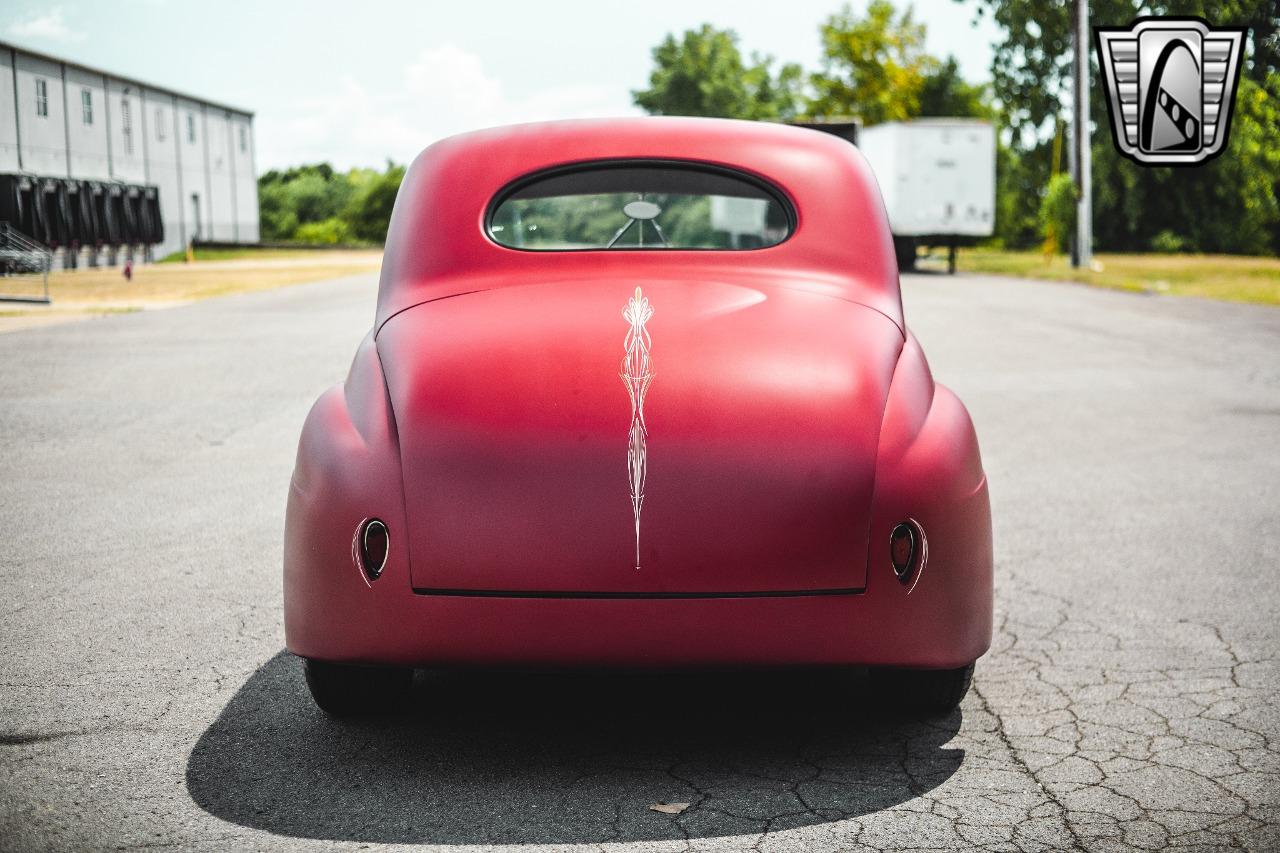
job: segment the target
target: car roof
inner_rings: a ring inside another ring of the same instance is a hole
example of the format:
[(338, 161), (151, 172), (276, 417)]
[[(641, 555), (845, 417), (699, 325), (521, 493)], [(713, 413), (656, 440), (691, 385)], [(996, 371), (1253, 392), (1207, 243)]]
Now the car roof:
[[(648, 279), (699, 276), (810, 290), (871, 307), (903, 326), (896, 262), (884, 207), (875, 179), (860, 152), (846, 141), (822, 132), (771, 123), (702, 118), (637, 117), (523, 124), (471, 132), (439, 141), (421, 152), (410, 167), (398, 194), (388, 233), (379, 292), (377, 325), (412, 305), (464, 293), (543, 281), (625, 276)], [(793, 235), (776, 246), (746, 251), (697, 250), (530, 252), (498, 246), (483, 232), (490, 204), (507, 186), (542, 170), (604, 160), (681, 160), (735, 169), (769, 182), (790, 201), (797, 215)]]

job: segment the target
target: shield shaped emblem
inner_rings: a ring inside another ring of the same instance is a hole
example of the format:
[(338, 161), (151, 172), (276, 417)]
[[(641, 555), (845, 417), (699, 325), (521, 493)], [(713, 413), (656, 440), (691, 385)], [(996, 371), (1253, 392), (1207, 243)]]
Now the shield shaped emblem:
[(1217, 156), (1225, 149), (1239, 74), (1245, 27), (1213, 27), (1200, 18), (1140, 18), (1128, 27), (1094, 27), (1095, 45), (1106, 94), (1114, 142), (1121, 153), (1144, 166), (1196, 165)]

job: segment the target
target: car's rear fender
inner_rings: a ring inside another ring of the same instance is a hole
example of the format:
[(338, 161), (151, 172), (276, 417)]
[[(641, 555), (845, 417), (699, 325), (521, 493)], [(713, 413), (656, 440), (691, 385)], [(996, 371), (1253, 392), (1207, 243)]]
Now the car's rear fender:
[[(408, 588), (410, 573), (397, 430), (372, 333), (361, 342), (345, 383), (328, 389), (311, 408), (302, 432), (287, 504), (284, 551), (284, 593), (286, 646), (301, 653), (325, 645), (321, 634), (342, 633), (348, 628), (390, 636), (395, 628), (379, 618), (378, 599), (390, 588)], [(355, 558), (355, 539), (363, 521), (374, 518), (382, 520), (388, 528), (390, 545), (385, 566), (377, 580), (369, 580)]]
[[(973, 660), (989, 647), (992, 623), (993, 565), (989, 497), (975, 431), (968, 412), (951, 390), (935, 383), (917, 340), (909, 333), (891, 382), (879, 443), (868, 555), (867, 594), (876, 597), (909, 598), (907, 630), (938, 629), (941, 622), (963, 657)], [(896, 523), (913, 519), (923, 531), (927, 545), (927, 562), (904, 583), (895, 576), (890, 557), (890, 535)], [(932, 625), (914, 625), (908, 616), (913, 613), (929, 614)]]

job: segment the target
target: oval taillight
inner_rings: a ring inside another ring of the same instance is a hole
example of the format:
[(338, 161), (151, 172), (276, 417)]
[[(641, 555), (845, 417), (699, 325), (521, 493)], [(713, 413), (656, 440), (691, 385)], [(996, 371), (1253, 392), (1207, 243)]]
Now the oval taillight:
[(363, 525), (359, 535), (361, 567), (371, 580), (378, 578), (384, 569), (389, 551), (389, 531), (384, 522), (376, 518), (367, 520)]
[(891, 532), (890, 541), (890, 554), (892, 567), (897, 578), (904, 583), (909, 581), (917, 567), (921, 550), (923, 535), (916, 524), (910, 521), (897, 523)]

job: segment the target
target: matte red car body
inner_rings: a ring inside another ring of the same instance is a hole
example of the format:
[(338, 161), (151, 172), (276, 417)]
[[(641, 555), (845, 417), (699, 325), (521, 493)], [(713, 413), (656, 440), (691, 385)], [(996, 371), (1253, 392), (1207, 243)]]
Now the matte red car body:
[[(319, 660), (398, 665), (517, 663), (574, 665), (859, 664), (952, 668), (969, 664), (988, 648), (991, 633), (992, 561), (987, 487), (970, 418), (954, 395), (934, 383), (920, 348), (904, 326), (893, 245), (876, 183), (856, 148), (825, 134), (775, 125), (698, 119), (630, 119), (527, 125), (468, 134), (432, 145), (412, 164), (398, 197), (386, 244), (375, 325), (356, 354), (348, 380), (320, 397), (304, 426), (288, 504), (285, 549), (285, 635), (291, 652)], [(784, 193), (797, 214), (793, 234), (775, 247), (746, 251), (701, 250), (532, 252), (500, 247), (484, 234), (486, 210), (506, 185), (531, 173), (568, 164), (633, 159), (677, 160), (728, 167), (761, 178)], [(644, 403), (648, 467), (638, 548), (627, 478), (627, 437), (632, 408), (618, 370), (627, 326), (620, 313), (638, 287), (651, 303), (652, 381)], [(925, 532), (928, 560), (904, 583), (894, 574), (889, 532), (909, 518)], [(391, 544), (384, 570), (372, 581), (353, 558), (358, 528), (369, 517), (386, 522)]]

